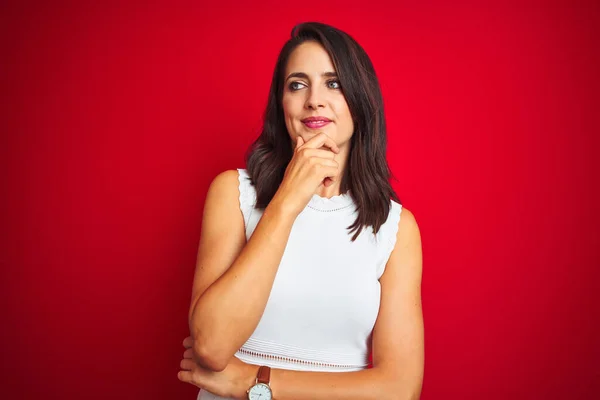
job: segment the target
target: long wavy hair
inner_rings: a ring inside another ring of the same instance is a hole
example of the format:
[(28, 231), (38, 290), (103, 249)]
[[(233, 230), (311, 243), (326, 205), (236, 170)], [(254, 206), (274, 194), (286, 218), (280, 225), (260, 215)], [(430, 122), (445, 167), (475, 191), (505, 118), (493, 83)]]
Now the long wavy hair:
[(357, 208), (357, 218), (347, 229), (353, 234), (352, 242), (358, 237), (364, 227), (371, 226), (375, 235), (387, 219), (391, 205), (390, 198), (401, 203), (389, 181), (392, 175), (386, 157), (387, 137), (382, 94), (374, 68), (366, 52), (351, 36), (331, 26), (315, 22), (297, 24), (292, 30), (291, 37), (284, 45), (278, 57), (273, 75), (264, 117), (262, 132), (249, 148), (245, 156), (248, 173), (257, 193), (256, 208), (265, 209), (281, 184), (287, 166), (293, 155), (293, 147), (285, 123), (282, 103), (285, 70), (290, 55), (297, 46), (307, 41), (314, 41), (323, 46), (330, 56), (338, 76), (342, 90), (354, 122), (354, 131), (351, 138), (349, 158), (341, 182), (341, 193), (349, 191)]

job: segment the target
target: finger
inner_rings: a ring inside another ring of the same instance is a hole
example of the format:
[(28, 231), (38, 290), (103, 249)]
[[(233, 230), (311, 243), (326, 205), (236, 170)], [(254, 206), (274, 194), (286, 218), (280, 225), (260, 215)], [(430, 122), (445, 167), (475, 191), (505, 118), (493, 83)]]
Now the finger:
[(194, 359), (194, 353), (193, 349), (189, 348), (185, 350), (183, 354), (183, 357), (187, 359)]
[[(312, 165), (318, 164), (325, 168), (322, 169), (323, 173), (327, 172), (328, 173), (332, 171), (335, 171), (334, 175), (337, 174), (337, 171), (339, 167), (339, 163), (336, 161), (332, 159), (328, 158), (312, 157), (311, 159), (311, 163), (315, 163)], [(328, 175), (323, 175), (326, 176), (330, 176)]]
[(305, 147), (315, 148), (326, 147), (330, 148), (333, 152), (339, 153), (339, 149), (336, 143), (324, 132), (320, 132), (320, 133), (310, 139), (305, 143)]
[(193, 370), (196, 365), (196, 364), (193, 360), (185, 358), (180, 361), (180, 367), (182, 370), (191, 371)]
[(315, 157), (310, 160), (314, 163), (309, 167), (313, 168), (317, 168), (313, 173), (317, 174), (321, 181), (320, 183), (327, 187), (331, 184), (325, 184), (325, 179), (328, 178), (330, 179), (332, 183), (338, 180), (339, 164), (335, 160), (327, 159), (319, 159)]
[(193, 339), (190, 335), (183, 340), (183, 345), (185, 348), (189, 348), (193, 347)]
[(307, 141), (304, 146), (310, 148), (319, 148), (324, 146), (329, 148), (336, 153), (340, 151), (337, 145), (328, 135), (322, 132)]
[(328, 179), (332, 181), (332, 183), (337, 180), (338, 167), (337, 166), (329, 165), (324, 165), (322, 171), (323, 180)]
[(304, 148), (303, 151), (306, 157), (316, 157), (330, 159), (335, 159), (336, 154), (333, 151), (321, 149), (308, 148)]
[(297, 139), (296, 144), (296, 148), (294, 149), (297, 149), (304, 144), (304, 141), (301, 136), (298, 136)]
[(190, 383), (192, 383), (192, 376), (193, 376), (191, 371), (179, 371), (177, 375), (178, 379), (183, 382)]

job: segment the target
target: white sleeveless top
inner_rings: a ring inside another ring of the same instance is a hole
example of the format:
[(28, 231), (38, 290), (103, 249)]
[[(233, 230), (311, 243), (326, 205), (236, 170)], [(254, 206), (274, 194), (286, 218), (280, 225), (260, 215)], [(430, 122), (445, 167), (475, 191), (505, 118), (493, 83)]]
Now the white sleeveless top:
[[(365, 228), (353, 243), (347, 227), (355, 221), (357, 214), (353, 198), (347, 193), (327, 199), (315, 194), (294, 222), (265, 310), (254, 332), (235, 356), (246, 363), (284, 369), (335, 372), (357, 371), (368, 367), (371, 335), (378, 313), (380, 301), (380, 279), (395, 244), (402, 206), (393, 200), (387, 220), (375, 236), (371, 227)], [(238, 169), (239, 175), (240, 206), (244, 217), (246, 238), (250, 238), (262, 215), (263, 211), (255, 208), (256, 192), (245, 169)], [(202, 389), (197, 399), (223, 399)]]

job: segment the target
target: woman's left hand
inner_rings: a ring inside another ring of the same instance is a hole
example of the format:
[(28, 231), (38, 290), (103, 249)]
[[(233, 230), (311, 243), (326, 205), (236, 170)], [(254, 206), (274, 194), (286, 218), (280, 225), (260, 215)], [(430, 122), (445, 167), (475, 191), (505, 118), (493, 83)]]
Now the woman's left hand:
[(197, 364), (194, 358), (193, 345), (193, 337), (186, 337), (183, 342), (185, 349), (180, 365), (181, 369), (178, 374), (178, 379), (184, 382), (189, 383), (206, 390), (218, 396), (239, 399), (247, 399), (247, 390), (254, 384), (258, 367), (242, 362), (234, 356), (223, 371), (217, 372), (203, 368)]

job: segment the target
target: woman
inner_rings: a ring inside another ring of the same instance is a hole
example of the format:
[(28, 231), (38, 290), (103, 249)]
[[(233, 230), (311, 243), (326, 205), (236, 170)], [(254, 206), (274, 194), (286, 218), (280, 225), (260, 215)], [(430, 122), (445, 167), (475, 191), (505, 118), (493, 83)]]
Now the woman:
[(191, 336), (184, 340), (185, 352), (178, 378), (201, 388), (197, 399), (363, 399), (419, 399), (422, 384), (424, 356), (423, 327), (420, 292), (422, 261), (420, 234), (414, 215), (401, 205), (388, 180), (390, 175), (386, 159), (386, 132), (381, 92), (372, 64), (363, 49), (352, 38), (340, 30), (317, 22), (297, 25), (280, 53), (274, 73), (262, 133), (247, 156), (247, 169), (227, 171), (216, 177), (210, 186), (206, 200), (189, 317)]

